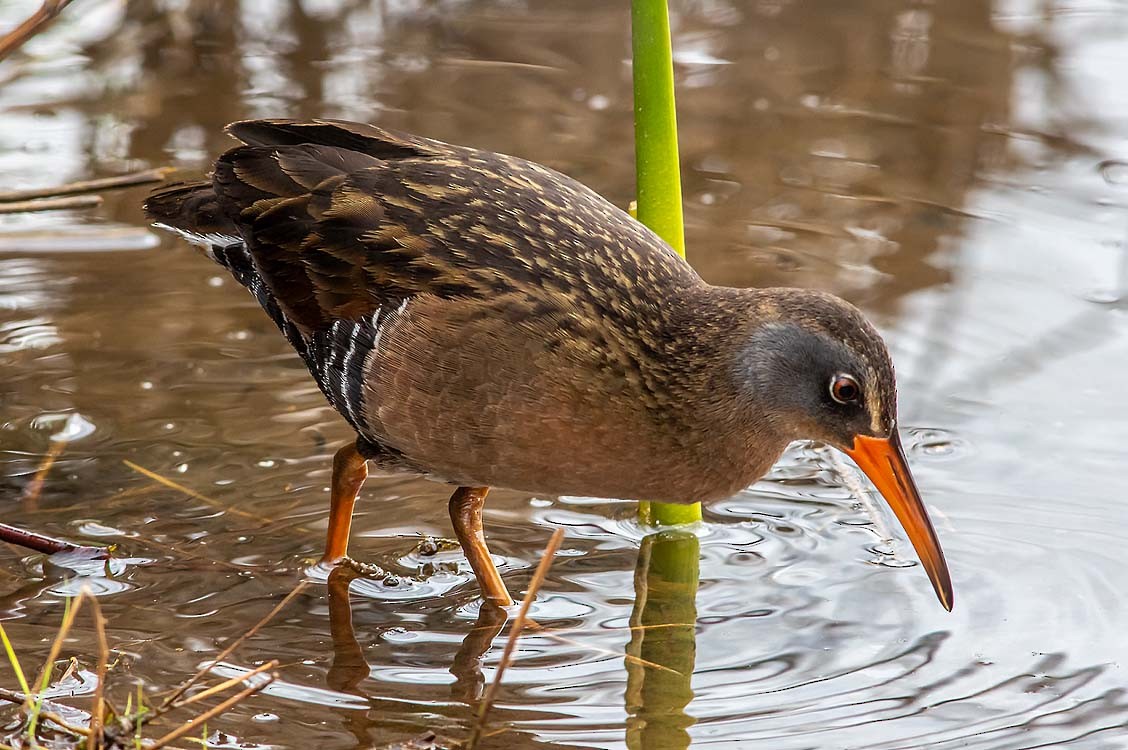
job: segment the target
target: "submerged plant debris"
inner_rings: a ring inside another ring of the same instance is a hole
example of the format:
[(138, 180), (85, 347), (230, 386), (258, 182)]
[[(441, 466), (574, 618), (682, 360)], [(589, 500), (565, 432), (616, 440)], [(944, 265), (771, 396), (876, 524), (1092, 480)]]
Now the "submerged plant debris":
[[(18, 690), (0, 689), (0, 699), (16, 707), (12, 718), (1, 731), (4, 746), (14, 748), (31, 747), (99, 749), (127, 748), (159, 750), (182, 738), (204, 731), (203, 743), (207, 744), (206, 723), (263, 690), (277, 678), (273, 671), (280, 663), (272, 659), (236, 677), (188, 691), (209, 676), (210, 670), (276, 614), (305, 584), (301, 584), (260, 622), (162, 700), (150, 703), (151, 693), (143, 683), (126, 682), (124, 706), (116, 702), (107, 687), (108, 681), (127, 669), (128, 654), (111, 647), (100, 602), (84, 588), (74, 599), (67, 599), (67, 610), (52, 642), (46, 662), (33, 681), (29, 681), (18, 652), (1, 624), (0, 637), (7, 659), (18, 684)], [(95, 653), (58, 661), (84, 603), (92, 621), (96, 648)], [(65, 700), (65, 696), (90, 695), (85, 710)], [(85, 659), (93, 660), (93, 669), (83, 669), (81, 665)], [(62, 665), (61, 675), (55, 672)]]

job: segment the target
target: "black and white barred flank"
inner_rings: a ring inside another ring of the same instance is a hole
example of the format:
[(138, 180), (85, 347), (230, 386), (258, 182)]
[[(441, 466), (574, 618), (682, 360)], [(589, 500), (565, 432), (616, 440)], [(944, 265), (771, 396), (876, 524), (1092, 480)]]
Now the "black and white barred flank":
[(407, 299), (396, 305), (390, 304), (356, 321), (340, 319), (333, 322), (328, 329), (317, 331), (306, 339), (282, 310), (256, 268), (244, 243), (239, 237), (217, 234), (196, 234), (171, 226), (158, 224), (159, 228), (170, 229), (202, 248), (209, 258), (226, 269), (239, 284), (249, 290), (303, 360), (329, 402), (361, 436), (365, 435), (363, 415), (365, 406), (364, 383), (369, 355), (379, 349), (383, 326), (405, 309)]
[(348, 421), (359, 434), (366, 437), (364, 413), (366, 406), (364, 385), (369, 367), (369, 357), (379, 350), (383, 330), (391, 320), (407, 306), (405, 301), (396, 306), (388, 305), (357, 320), (335, 320), (327, 330), (315, 332), (309, 340), (307, 362), (313, 375), (332, 406)]

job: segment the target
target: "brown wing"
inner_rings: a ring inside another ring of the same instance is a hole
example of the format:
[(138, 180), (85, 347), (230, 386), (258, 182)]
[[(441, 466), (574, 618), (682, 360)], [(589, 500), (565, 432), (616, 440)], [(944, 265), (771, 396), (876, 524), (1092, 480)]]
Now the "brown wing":
[(300, 329), (311, 333), (339, 319), (355, 319), (416, 294), (480, 298), (520, 289), (526, 293), (533, 310), (547, 306), (588, 306), (599, 316), (621, 317), (622, 298), (659, 312), (661, 299), (649, 299), (642, 291), (695, 282), (697, 276), (657, 237), (591, 191), (563, 175), (524, 160), (462, 148), (353, 123), (270, 120), (235, 123), (228, 130), (247, 144), (227, 152), (217, 162), (213, 182), (220, 204), (237, 226), (265, 282)]

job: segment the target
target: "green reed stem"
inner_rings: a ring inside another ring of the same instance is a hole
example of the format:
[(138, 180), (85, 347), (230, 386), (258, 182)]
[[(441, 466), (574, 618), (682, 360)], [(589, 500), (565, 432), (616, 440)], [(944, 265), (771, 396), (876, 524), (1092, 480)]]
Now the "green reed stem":
[(666, 0), (632, 0), (632, 32), (636, 165), (638, 218), (660, 236), (684, 257), (685, 249), (671, 43)]
[[(666, 0), (632, 0), (632, 32), (636, 167), (637, 218), (685, 257), (685, 247), (670, 30)], [(640, 504), (639, 520), (647, 524), (673, 525), (700, 521), (702, 517), (700, 503), (677, 505), (645, 502)]]

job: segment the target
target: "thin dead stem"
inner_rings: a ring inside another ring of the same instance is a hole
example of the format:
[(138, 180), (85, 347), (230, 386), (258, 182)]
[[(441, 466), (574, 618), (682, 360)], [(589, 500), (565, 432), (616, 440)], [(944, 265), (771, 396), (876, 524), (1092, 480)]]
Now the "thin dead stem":
[(95, 207), (101, 205), (103, 199), (96, 195), (76, 195), (56, 198), (0, 203), (0, 214), (8, 214)]
[(78, 737), (88, 738), (88, 729), (75, 726), (70, 724), (57, 713), (50, 711), (40, 711), (40, 717), (47, 720), (56, 725), (68, 733)]
[[(276, 673), (266, 674), (279, 667), (279, 662), (274, 660), (208, 688), (187, 698), (180, 699), (187, 690), (274, 617), (289, 602), (308, 585), (303, 580), (261, 620), (185, 683), (159, 707), (149, 710), (140, 704), (123, 714), (114, 707), (105, 692), (111, 654), (106, 629), (106, 620), (96, 597), (86, 587), (71, 601), (50, 647), (48, 657), (34, 684), (22, 693), (0, 688), (0, 700), (23, 706), (28, 715), (31, 748), (40, 748), (35, 731), (40, 719), (84, 741), (86, 750), (105, 750), (107, 746), (107, 724), (112, 721), (118, 731), (126, 734), (140, 732), (141, 720), (148, 724), (169, 711), (186, 707), (203, 700), (214, 697), (240, 684), (249, 684), (246, 688), (172, 730), (152, 744), (145, 744), (146, 750), (161, 750), (172, 742), (262, 690), (277, 679)], [(88, 724), (84, 727), (71, 725), (60, 713), (65, 707), (43, 698), (55, 664), (85, 600), (89, 603), (98, 650), (95, 689)], [(7, 746), (0, 744), (0, 750)]]
[(536, 627), (541, 629), (531, 628), (537, 633), (560, 643), (582, 649), (588, 650), (618, 659), (623, 659), (628, 662), (644, 667), (676, 674), (681, 674), (677, 670), (636, 656), (588, 644), (565, 637), (552, 630)]
[(277, 668), (281, 662), (277, 660), (272, 660), (252, 670), (229, 679), (169, 706), (170, 710), (184, 707), (226, 690), (240, 683), (245, 682), (257, 675)]
[(175, 169), (170, 167), (162, 167), (145, 170), (117, 176), (77, 181), (49, 187), (6, 191), (0, 192), (0, 203), (7, 203), (62, 196), (69, 196), (133, 186), (161, 181)]
[(51, 671), (61, 652), (62, 646), (87, 595), (85, 590), (80, 592), (78, 596), (73, 599), (54, 638), (47, 657), (36, 679), (35, 685), (37, 692), (41, 695), (46, 689)]
[(274, 676), (269, 676), (259, 684), (247, 688), (198, 716), (191, 719), (165, 735), (146, 747), (146, 750), (160, 750), (171, 742), (181, 737), (212, 718), (226, 711), (262, 690), (274, 681)]
[(40, 8), (17, 27), (0, 38), (0, 60), (4, 59), (45, 28), (66, 6), (70, 4), (71, 0), (45, 0)]
[(245, 641), (256, 633), (271, 620), (294, 598), (306, 587), (307, 583), (302, 581), (280, 602), (257, 623), (250, 629), (225, 648), (221, 653), (173, 692), (169, 697), (164, 700), (158, 710), (166, 711), (189, 689), (201, 679), (218, 664), (225, 659)]
[(483, 734), (488, 715), (507, 666), (511, 663), (514, 649), (519, 636), (524, 627), (531, 604), (535, 600), (536, 592), (543, 583), (564, 535), (563, 529), (557, 529), (549, 541), (531, 580), (528, 589), (510, 629), (509, 635), (493, 680), (487, 688), (480, 704), (477, 717), (466, 745), (467, 750), (475, 750)]
[(103, 724), (105, 708), (105, 696), (104, 692), (107, 669), (109, 658), (109, 648), (105, 628), (105, 619), (99, 603), (95, 597), (89, 595), (95, 631), (99, 648), (97, 676), (90, 727), (88, 750), (100, 750), (103, 743)]
[[(589, 651), (617, 659), (623, 659), (628, 663), (632, 663), (644, 667), (676, 674), (680, 673), (666, 666), (629, 654), (624, 654), (619, 651), (585, 643), (565, 637), (562, 633), (582, 633), (587, 632), (583, 628), (560, 629), (553, 629), (545, 628), (534, 620), (527, 619), (525, 626), (528, 630), (562, 644)], [(622, 628), (603, 628), (600, 632), (631, 631), (637, 629), (643, 630), (665, 627), (687, 627), (693, 624), (673, 624), (668, 626), (662, 625), (637, 626)], [(472, 628), (472, 631), (485, 630), (490, 629), (488, 627)]]
[[(213, 498), (209, 497), (176, 482), (155, 472), (145, 468), (129, 460), (123, 459), (123, 464), (134, 471), (150, 479), (222, 511), (261, 523), (275, 523), (274, 519), (266, 518), (225, 504)], [(298, 531), (309, 532), (310, 529), (299, 526), (294, 526)]]
[(25, 486), (22, 498), (26, 507), (33, 510), (36, 505), (47, 475), (58, 457), (69, 442), (65, 440), (53, 440), (50, 444), (49, 448), (31, 481)]
[(26, 701), (26, 696), (18, 691), (14, 691), (3, 688), (0, 688), (0, 700), (2, 700), (17, 704), (22, 704)]
[(223, 503), (176, 482), (155, 472), (126, 459), (121, 462), (132, 470), (154, 481), (214, 507), (229, 510), (235, 514), (250, 518), (256, 518), (252, 515), (238, 509), (228, 509)]

